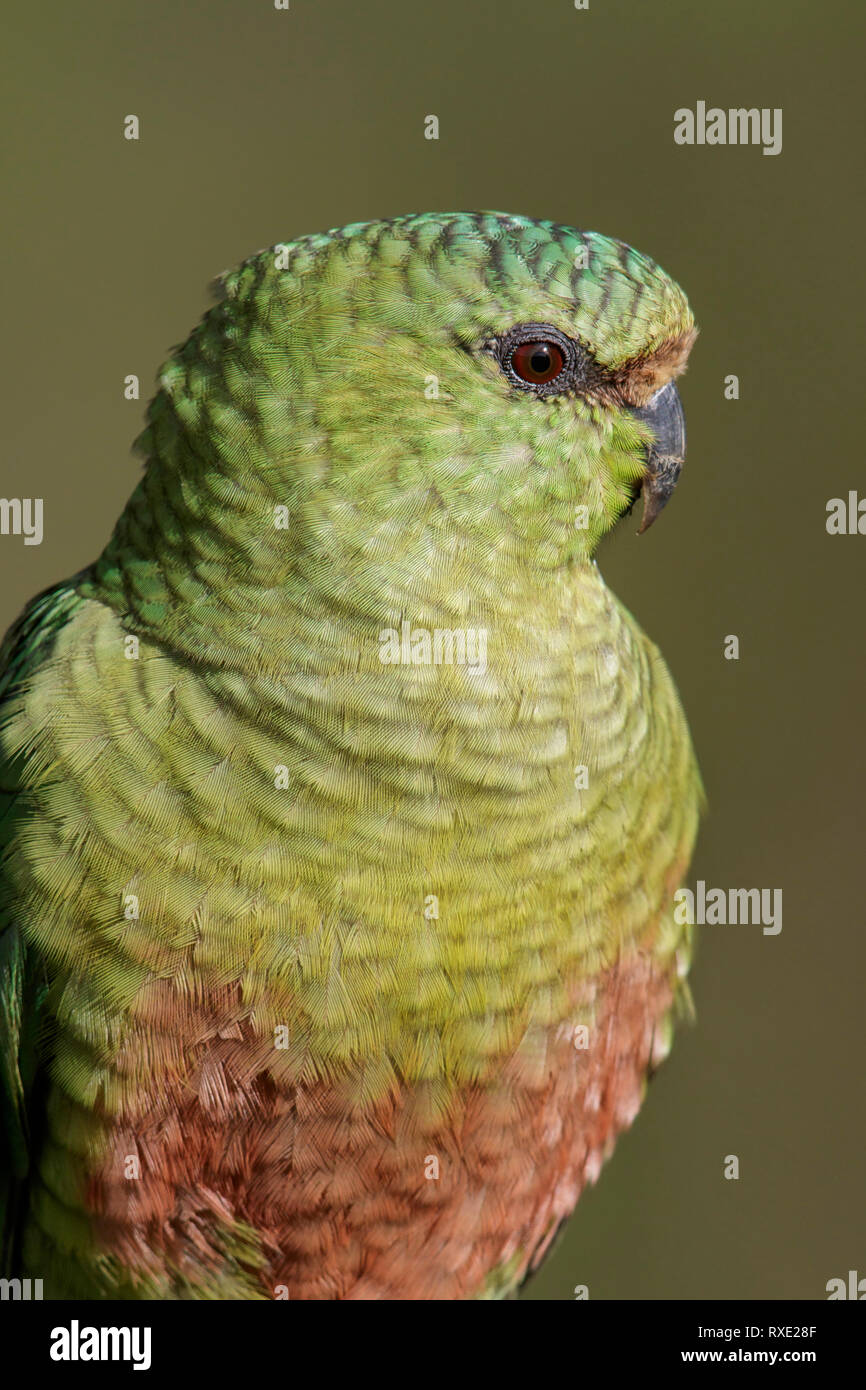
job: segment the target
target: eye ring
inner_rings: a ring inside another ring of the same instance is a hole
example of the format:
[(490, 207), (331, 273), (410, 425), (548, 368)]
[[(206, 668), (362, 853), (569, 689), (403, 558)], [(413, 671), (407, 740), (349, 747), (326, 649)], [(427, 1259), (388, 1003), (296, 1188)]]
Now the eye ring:
[(537, 323), (526, 323), (514, 327), (498, 341), (496, 354), (501, 368), (513, 386), (540, 396), (560, 395), (574, 386), (578, 356), (577, 345), (553, 325)]

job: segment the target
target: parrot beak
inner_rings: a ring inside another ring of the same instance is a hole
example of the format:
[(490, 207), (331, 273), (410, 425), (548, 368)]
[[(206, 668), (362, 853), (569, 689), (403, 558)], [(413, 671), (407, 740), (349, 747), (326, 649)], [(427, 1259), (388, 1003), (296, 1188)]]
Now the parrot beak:
[(642, 521), (638, 534), (645, 533), (670, 499), (679, 477), (684, 462), (686, 438), (684, 414), (675, 383), (670, 382), (654, 395), (645, 406), (633, 409), (632, 413), (651, 428), (654, 437), (647, 450), (647, 470), (642, 486), (644, 508)]

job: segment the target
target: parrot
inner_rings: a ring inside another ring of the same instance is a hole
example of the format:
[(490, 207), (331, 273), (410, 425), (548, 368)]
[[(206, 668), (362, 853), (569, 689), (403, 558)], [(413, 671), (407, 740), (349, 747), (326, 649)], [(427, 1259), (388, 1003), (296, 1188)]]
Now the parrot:
[(30, 601), (0, 650), (0, 995), (3, 1272), (43, 1280), (44, 1297), (74, 1300), (470, 1300), (516, 1298), (639, 1108), (689, 1001), (692, 931), (674, 905), (694, 848), (704, 793), (686, 717), (663, 656), (601, 578), (597, 546), (642, 498), (644, 532), (671, 498), (685, 459), (685, 422), (677, 385), (698, 331), (684, 291), (651, 259), (615, 238), (513, 213), (409, 213), (276, 243), (217, 279), (212, 307), (163, 366), (138, 444), (140, 478), (98, 560)]

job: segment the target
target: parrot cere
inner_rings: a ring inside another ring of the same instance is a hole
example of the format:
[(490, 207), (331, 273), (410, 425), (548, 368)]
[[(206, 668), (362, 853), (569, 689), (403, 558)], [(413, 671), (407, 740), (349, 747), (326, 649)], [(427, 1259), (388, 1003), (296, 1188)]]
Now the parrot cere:
[(640, 1106), (647, 1078), (668, 1052), (676, 1009), (686, 1006), (691, 927), (675, 922), (673, 897), (690, 863), (703, 793), (685, 719), (664, 659), (602, 580), (593, 552), (642, 493), (644, 530), (672, 495), (686, 447), (676, 379), (696, 333), (684, 292), (652, 261), (615, 239), (504, 213), (419, 214), (348, 226), (262, 251), (221, 279), (219, 300), (165, 366), (140, 439), (146, 468), (99, 559), (30, 602), (0, 650), (0, 999), (3, 1274), (42, 1279), (46, 1299), (465, 1299), (510, 1297), (534, 1268)]

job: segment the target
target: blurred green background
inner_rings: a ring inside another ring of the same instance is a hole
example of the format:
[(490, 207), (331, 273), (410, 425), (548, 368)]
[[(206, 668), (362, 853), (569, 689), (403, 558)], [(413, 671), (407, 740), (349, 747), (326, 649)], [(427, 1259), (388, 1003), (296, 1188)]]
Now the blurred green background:
[[(704, 928), (692, 978), (698, 1025), (684, 1028), (641, 1113), (525, 1298), (560, 1300), (587, 1283), (591, 1298), (824, 1298), (827, 1279), (866, 1269), (863, 1071), (864, 889), (863, 582), (866, 537), (826, 535), (825, 504), (863, 479), (861, 322), (863, 295), (862, 9), (832, 0), (734, 0), (703, 6), (684, 0), (592, 0), (587, 12), (564, 0), (536, 3), (296, 0), (282, 13), (268, 0), (152, 0), (141, 6), (48, 3), (7, 13), (5, 225), (2, 495), (45, 498), (45, 538), (41, 548), (0, 537), (0, 631), (33, 593), (96, 557), (140, 471), (129, 451), (160, 363), (208, 306), (207, 282), (255, 249), (308, 232), (411, 210), (494, 208), (549, 218), (622, 238), (655, 257), (686, 288), (703, 331), (681, 390), (690, 431), (687, 469), (673, 504), (646, 538), (627, 521), (600, 555), (604, 576), (663, 650), (682, 691), (711, 801), (692, 874), (713, 886), (783, 888), (784, 928), (775, 938), (752, 926)], [(701, 99), (709, 105), (784, 108), (783, 153), (767, 158), (758, 147), (676, 147), (672, 113)], [(123, 401), (123, 377), (141, 376), (142, 401)], [(139, 143), (121, 138), (127, 113), (141, 119)], [(439, 143), (422, 138), (425, 114), (440, 117)], [(723, 1179), (724, 1155), (740, 1156), (740, 1181)], [(723, 659), (725, 635), (740, 636), (740, 661)], [(726, 374), (740, 376), (740, 400), (724, 400)]]

